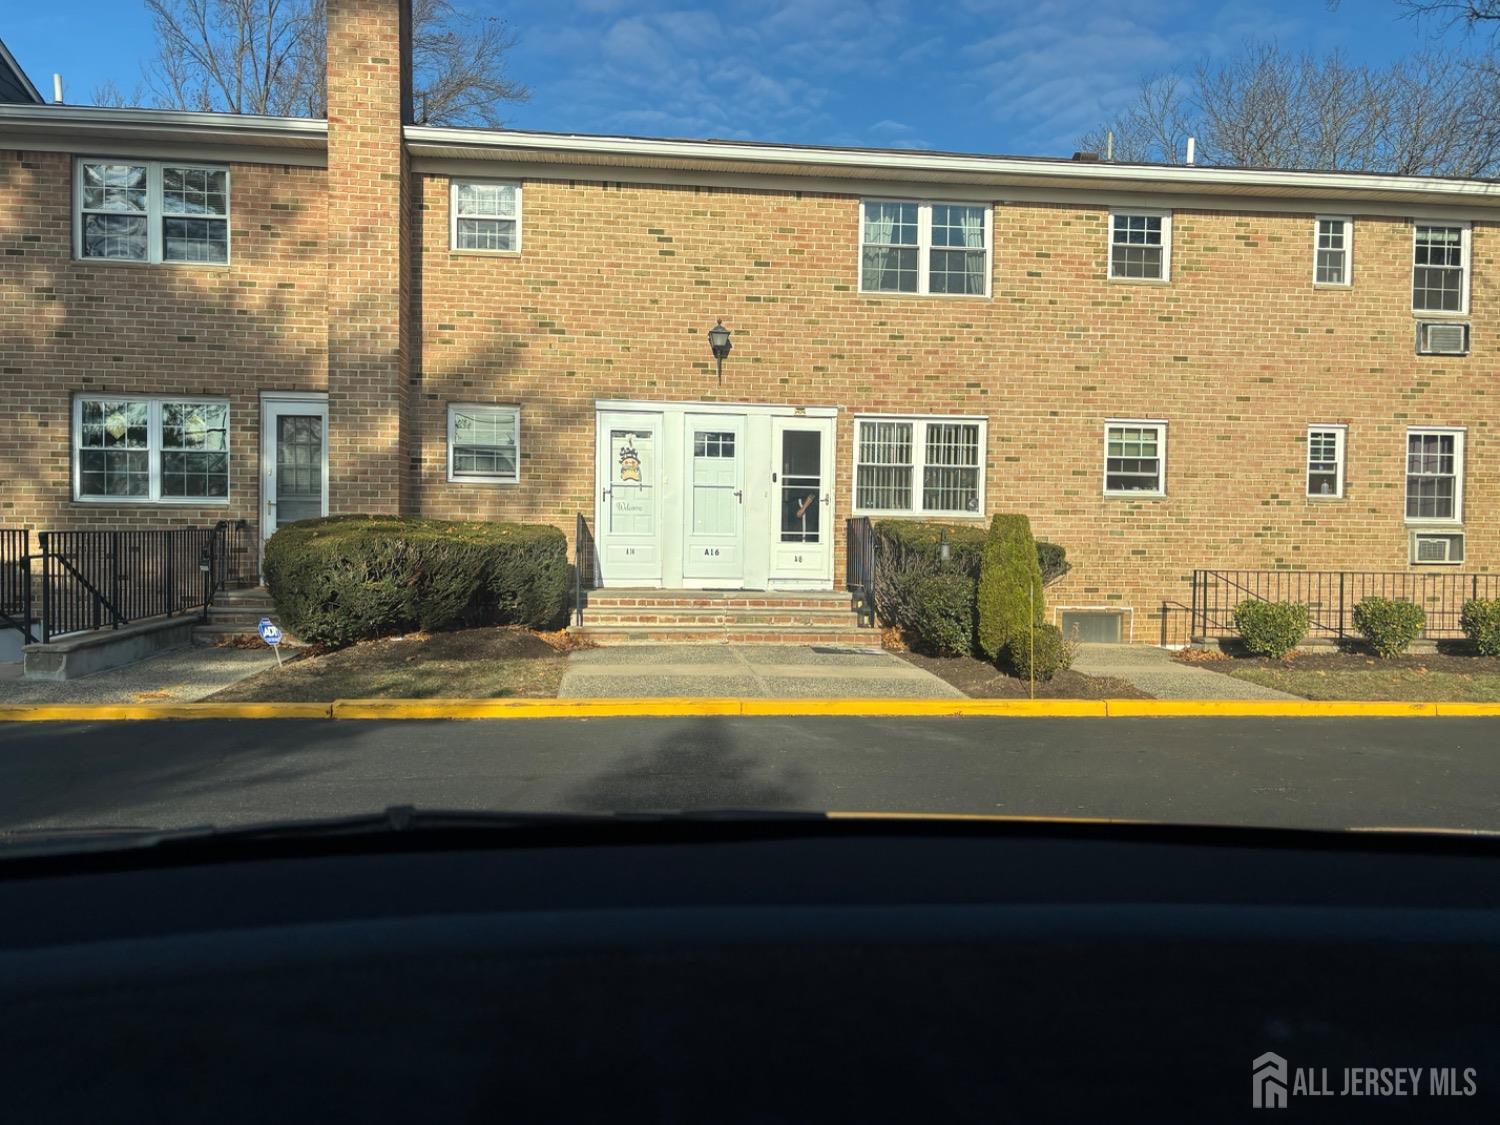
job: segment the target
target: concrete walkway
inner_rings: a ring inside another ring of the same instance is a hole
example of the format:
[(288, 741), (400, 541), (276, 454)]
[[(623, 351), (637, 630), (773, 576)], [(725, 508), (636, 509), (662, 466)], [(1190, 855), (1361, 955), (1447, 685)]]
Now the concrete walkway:
[(558, 692), (560, 697), (586, 697), (939, 698), (964, 698), (962, 693), (937, 677), (879, 649), (830, 646), (629, 645), (572, 652)]
[(268, 648), (242, 649), (227, 647), (183, 647), (166, 651), (145, 660), (61, 683), (20, 679), (20, 664), (0, 665), (0, 704), (31, 704), (54, 703), (109, 704), (155, 701), (172, 702), (193, 702), (276, 664), (276, 657)]
[(1113, 677), (1124, 680), (1158, 699), (1202, 700), (1207, 699), (1256, 700), (1289, 700), (1297, 697), (1226, 675), (1174, 661), (1171, 652), (1154, 646), (1139, 645), (1082, 644), (1072, 666), (1075, 671), (1088, 675)]

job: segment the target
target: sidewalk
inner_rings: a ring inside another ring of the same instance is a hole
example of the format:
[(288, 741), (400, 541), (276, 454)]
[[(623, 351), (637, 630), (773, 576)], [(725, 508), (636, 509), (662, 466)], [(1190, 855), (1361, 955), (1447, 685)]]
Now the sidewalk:
[(931, 674), (881, 650), (833, 646), (638, 645), (599, 648), (571, 653), (558, 693), (562, 698), (647, 697), (747, 698), (964, 698), (963, 693)]
[(199, 700), (233, 683), (276, 665), (276, 656), (268, 649), (242, 649), (227, 647), (184, 647), (169, 650), (135, 663), (77, 679), (59, 682), (21, 680), (19, 664), (0, 666), (0, 704), (64, 703), (111, 704), (155, 701), (188, 702)]
[(1072, 666), (1074, 670), (1087, 675), (1113, 677), (1127, 681), (1158, 700), (1292, 700), (1298, 697), (1225, 675), (1174, 661), (1171, 652), (1153, 646), (1137, 645), (1082, 644)]

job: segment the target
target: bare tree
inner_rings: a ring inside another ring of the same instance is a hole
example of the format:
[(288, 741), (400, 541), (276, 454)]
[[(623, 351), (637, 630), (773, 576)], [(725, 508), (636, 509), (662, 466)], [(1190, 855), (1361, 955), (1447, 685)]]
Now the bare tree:
[(1396, 0), (1400, 5), (1416, 17), (1432, 16), (1450, 23), (1461, 23), (1471, 26), (1491, 22), (1500, 22), (1500, 0)]
[(149, 100), (148, 92), (142, 83), (137, 83), (129, 93), (124, 93), (113, 79), (106, 79), (94, 86), (87, 104), (100, 107), (113, 108), (137, 107), (145, 105)]
[[(158, 53), (147, 75), (159, 104), (172, 108), (252, 114), (322, 117), (326, 115), (326, 17), (324, 0), (145, 0), (158, 37)], [(414, 112), (417, 123), (500, 125), (502, 105), (526, 100), (529, 91), (506, 75), (505, 56), (516, 41), (502, 20), (467, 15), (447, 0), (415, 0), (413, 7)]]

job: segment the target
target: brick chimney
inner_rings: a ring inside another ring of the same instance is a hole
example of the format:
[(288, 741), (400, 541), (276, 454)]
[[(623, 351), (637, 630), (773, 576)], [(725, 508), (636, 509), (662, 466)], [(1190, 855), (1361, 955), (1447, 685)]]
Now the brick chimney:
[(400, 514), (406, 509), (408, 426), (410, 228), (411, 224), (410, 175), (402, 137), (402, 126), (411, 119), (411, 0), (327, 0), (328, 210), (329, 264), (328, 291), (329, 493), (330, 513)]

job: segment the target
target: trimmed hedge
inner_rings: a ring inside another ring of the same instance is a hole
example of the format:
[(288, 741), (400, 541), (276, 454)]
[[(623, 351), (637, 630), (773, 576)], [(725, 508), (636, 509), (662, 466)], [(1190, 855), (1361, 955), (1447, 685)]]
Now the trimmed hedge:
[[(931, 559), (934, 564), (940, 563), (940, 545), (943, 532), (947, 530), (950, 550), (949, 565), (968, 574), (977, 581), (989, 530), (986, 526), (971, 524), (950, 524), (934, 521), (888, 519), (873, 522), (877, 554), (910, 553)], [(1038, 540), (1035, 545), (1044, 586), (1067, 574), (1071, 567), (1066, 557), (1066, 549), (1059, 544)]]
[(1366, 597), (1356, 604), (1352, 615), (1353, 623), (1372, 649), (1383, 658), (1393, 657), (1406, 651), (1425, 626), (1425, 613), (1421, 606), (1411, 602), (1377, 597)]
[(442, 630), (493, 624), (521, 624), (537, 628), (557, 625), (565, 611), (568, 573), (565, 536), (556, 528), (544, 525), (449, 521), (363, 516), (340, 516), (295, 522), (277, 530), (266, 544), (263, 569), (284, 627), (304, 641), (342, 646), (364, 639), (422, 630)]
[(996, 514), (993, 518), (983, 554), (977, 593), (977, 642), (980, 653), (993, 662), (999, 660), (1011, 639), (1025, 631), (1028, 626), (1043, 621), (1044, 602), (1040, 569), (1028, 519), (1025, 515)]
[(1461, 627), (1474, 646), (1477, 653), (1483, 656), (1500, 656), (1500, 599), (1473, 599), (1464, 604), (1460, 617)]
[(1059, 627), (1046, 623), (1035, 625), (1032, 631), (1023, 630), (1008, 642), (1005, 651), (1007, 662), (1017, 678), (1031, 680), (1033, 673), (1036, 680), (1045, 682), (1053, 679), (1057, 672), (1070, 669), (1077, 647), (1065, 638)]
[(963, 573), (956, 571), (945, 571), (921, 579), (914, 584), (914, 610), (913, 631), (917, 645), (926, 651), (939, 656), (966, 656), (973, 650), (975, 590), (973, 580)]
[(1279, 659), (1284, 658), (1296, 648), (1308, 631), (1310, 620), (1308, 605), (1301, 603), (1249, 600), (1238, 603), (1233, 614), (1234, 624), (1247, 649), (1254, 654)]

